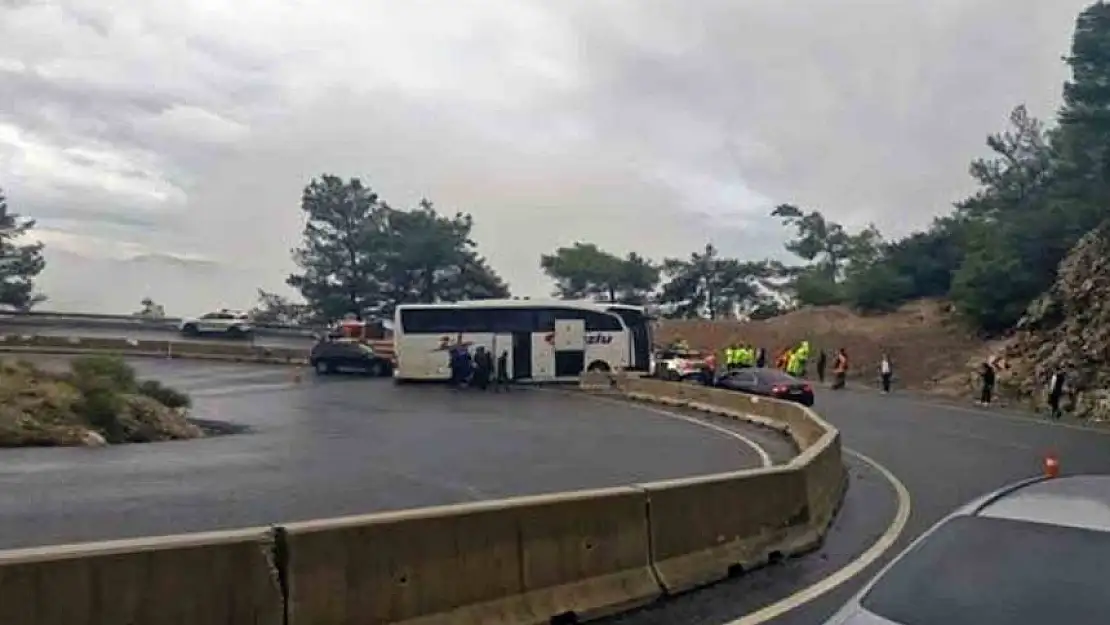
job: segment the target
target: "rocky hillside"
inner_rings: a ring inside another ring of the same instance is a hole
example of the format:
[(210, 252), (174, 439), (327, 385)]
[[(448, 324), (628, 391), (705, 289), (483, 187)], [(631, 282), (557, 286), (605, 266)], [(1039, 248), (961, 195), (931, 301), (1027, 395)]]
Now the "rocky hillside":
[(1110, 220), (1083, 237), (1060, 264), (1056, 281), (1050, 290), (1032, 305), (1004, 352), (1010, 370), (1002, 379), (1003, 389), (1035, 404), (1043, 403), (1044, 389), (1053, 372), (1059, 367), (1065, 369), (1073, 392), (1069, 402), (1077, 417), (1099, 420), (1110, 420), (1110, 287)]
[(966, 362), (984, 350), (984, 345), (959, 323), (946, 303), (926, 300), (910, 303), (891, 314), (861, 316), (844, 307), (807, 308), (766, 320), (747, 322), (680, 320), (663, 322), (657, 333), (657, 341), (663, 344), (682, 337), (695, 348), (718, 350), (732, 342), (743, 341), (775, 351), (808, 339), (815, 348), (831, 352), (843, 346), (850, 356), (852, 368), (850, 377), (867, 384), (877, 383), (879, 359), (884, 351), (890, 355), (895, 367), (896, 381), (904, 388), (931, 390), (942, 379), (956, 371), (963, 371)]

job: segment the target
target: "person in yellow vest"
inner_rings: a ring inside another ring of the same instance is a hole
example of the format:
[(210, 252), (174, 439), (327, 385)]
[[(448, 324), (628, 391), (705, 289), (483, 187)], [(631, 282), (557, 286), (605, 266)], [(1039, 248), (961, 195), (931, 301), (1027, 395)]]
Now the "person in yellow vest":
[(796, 372), (792, 374), (803, 378), (806, 373), (806, 369), (810, 352), (810, 343), (803, 339), (795, 351), (795, 355), (798, 360), (796, 367)]
[(801, 369), (803, 361), (801, 354), (798, 350), (794, 350), (788, 358), (787, 373), (793, 376), (801, 376)]

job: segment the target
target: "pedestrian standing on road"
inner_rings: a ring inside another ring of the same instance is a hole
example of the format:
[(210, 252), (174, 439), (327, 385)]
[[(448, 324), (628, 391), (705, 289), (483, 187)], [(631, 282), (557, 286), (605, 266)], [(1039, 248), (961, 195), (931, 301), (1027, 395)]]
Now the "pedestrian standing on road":
[(508, 391), (510, 382), (508, 367), (508, 350), (503, 350), (497, 359), (496, 366), (496, 373), (495, 392), (499, 392), (502, 390)]
[(456, 346), (449, 348), (448, 355), (450, 374), (450, 382), (451, 386), (457, 388), (462, 386), (463, 378), (462, 370), (463, 364), (460, 349)]
[(1060, 405), (1066, 383), (1066, 373), (1063, 367), (1058, 367), (1050, 380), (1048, 390), (1048, 401), (1051, 412), (1050, 417), (1055, 420), (1059, 420), (1062, 416), (1062, 412)]
[(816, 365), (817, 373), (819, 381), (822, 385), (825, 381), (827, 364), (827, 355), (824, 349), (820, 349)]
[(756, 368), (764, 368), (766, 365), (767, 357), (767, 353), (765, 348), (761, 347), (757, 349), (756, 362)]
[(983, 406), (990, 406), (992, 402), (993, 392), (996, 379), (996, 373), (992, 362), (983, 362), (980, 369), (981, 391), (980, 399), (978, 403)]
[(491, 356), (484, 346), (478, 346), (475, 351), (474, 360), (474, 370), (472, 382), (472, 386), (484, 391), (488, 389), (491, 377), (493, 365)]
[(839, 348), (833, 365), (834, 381), (831, 388), (835, 390), (843, 389), (846, 385), (846, 376), (848, 368), (848, 357), (844, 348)]
[(892, 366), (889, 357), (886, 353), (883, 353), (881, 358), (880, 367), (880, 377), (882, 388), (882, 392), (885, 394), (889, 393), (891, 389), (892, 373), (893, 375)]

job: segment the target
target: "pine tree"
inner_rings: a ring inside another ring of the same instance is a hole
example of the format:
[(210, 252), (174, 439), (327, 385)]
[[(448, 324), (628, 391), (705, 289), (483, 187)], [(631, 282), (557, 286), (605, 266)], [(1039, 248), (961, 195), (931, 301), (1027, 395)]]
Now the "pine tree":
[(37, 304), (45, 301), (46, 297), (34, 291), (34, 280), (45, 267), (42, 242), (26, 243), (21, 242), (24, 236), (34, 228), (35, 220), (21, 218), (18, 214), (10, 212), (2, 189), (0, 189), (0, 306), (6, 306), (19, 311), (27, 311)]

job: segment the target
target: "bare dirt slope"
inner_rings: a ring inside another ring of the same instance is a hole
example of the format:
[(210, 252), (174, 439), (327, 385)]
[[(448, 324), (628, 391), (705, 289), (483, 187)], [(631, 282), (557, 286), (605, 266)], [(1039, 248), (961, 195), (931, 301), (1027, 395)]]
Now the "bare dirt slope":
[(842, 307), (807, 308), (767, 320), (746, 322), (728, 321), (681, 320), (663, 321), (657, 331), (657, 342), (666, 343), (681, 338), (689, 342), (692, 347), (717, 351), (734, 342), (747, 342), (775, 353), (802, 340), (810, 340), (814, 350), (825, 349), (830, 355), (841, 346), (847, 350), (851, 364), (850, 379), (870, 384), (877, 383), (879, 361), (883, 350), (888, 353), (894, 365), (896, 380), (902, 387), (921, 390), (939, 390), (938, 381), (967, 378), (968, 361), (983, 357), (989, 347), (961, 326), (944, 302), (921, 301), (909, 304), (892, 314), (862, 316)]

